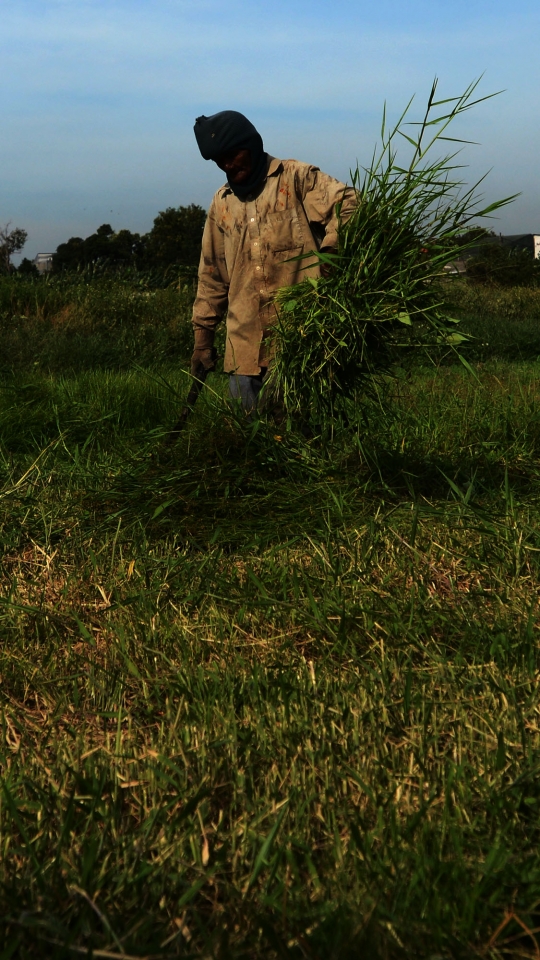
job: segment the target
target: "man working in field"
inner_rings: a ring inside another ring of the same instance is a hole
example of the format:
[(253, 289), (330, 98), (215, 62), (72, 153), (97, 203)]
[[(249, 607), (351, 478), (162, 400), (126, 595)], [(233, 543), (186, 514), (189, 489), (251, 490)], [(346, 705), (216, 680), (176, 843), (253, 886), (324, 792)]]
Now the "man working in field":
[(291, 260), (312, 251), (333, 252), (337, 246), (338, 219), (336, 205), (341, 203), (341, 217), (350, 216), (356, 201), (355, 191), (310, 165), (293, 160), (280, 160), (265, 153), (261, 136), (247, 118), (235, 111), (224, 111), (209, 117), (198, 117), (194, 129), (199, 149), (204, 159), (214, 161), (227, 174), (227, 183), (217, 191), (212, 201), (203, 235), (197, 294), (193, 312), (195, 346), (191, 364), (192, 375), (198, 376), (202, 365), (205, 371), (214, 370), (216, 355), (213, 347), (215, 328), (227, 310), (226, 349), (223, 368), (228, 372), (231, 397), (241, 400), (246, 413), (253, 412), (272, 356), (269, 332), (277, 317), (273, 297), (279, 288), (294, 284), (305, 278), (320, 276), (320, 260)]

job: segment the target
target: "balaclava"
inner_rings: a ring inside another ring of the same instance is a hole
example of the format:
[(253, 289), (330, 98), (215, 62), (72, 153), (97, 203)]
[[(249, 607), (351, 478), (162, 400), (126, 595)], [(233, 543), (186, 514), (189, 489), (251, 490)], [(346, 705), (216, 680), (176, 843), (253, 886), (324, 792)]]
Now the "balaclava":
[(203, 116), (196, 119), (194, 130), (200, 152), (205, 160), (215, 160), (222, 154), (234, 149), (249, 149), (251, 153), (252, 171), (248, 180), (241, 184), (228, 183), (231, 189), (239, 199), (244, 200), (259, 185), (266, 173), (267, 167), (267, 155), (264, 150), (262, 138), (251, 122), (242, 114), (236, 111), (223, 111), (209, 117)]

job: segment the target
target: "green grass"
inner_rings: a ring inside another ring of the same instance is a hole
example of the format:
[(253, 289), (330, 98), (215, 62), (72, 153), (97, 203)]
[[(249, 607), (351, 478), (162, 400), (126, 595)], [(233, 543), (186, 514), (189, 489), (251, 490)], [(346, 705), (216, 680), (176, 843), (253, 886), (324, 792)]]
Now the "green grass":
[(0, 389), (2, 585), (0, 604), (2, 724), (0, 822), (1, 957), (157, 957), (283, 958), (534, 957), (540, 898), (540, 730), (538, 707), (540, 365), (499, 360), (479, 366), (477, 380), (459, 368), (416, 369), (408, 380), (390, 384), (383, 406), (354, 415), (328, 449), (262, 422), (245, 426), (219, 399), (223, 381), (215, 374), (187, 432), (170, 455), (156, 454), (188, 384), (176, 364), (148, 369), (23, 372), (5, 378)]
[(163, 289), (152, 285), (152, 277), (108, 277), (88, 272), (35, 279), (18, 276), (0, 277), (0, 334), (2, 341), (0, 372), (4, 375), (35, 368), (44, 373), (77, 373), (83, 370), (128, 368), (135, 362), (150, 365), (169, 361), (180, 353), (188, 354), (192, 337), (189, 315), (194, 294), (193, 279), (181, 278)]
[(510, 288), (485, 286), (481, 284), (470, 284), (460, 280), (446, 283), (444, 290), (452, 312), (461, 319), (460, 330), (473, 338), (467, 349), (467, 356), (480, 362), (497, 357), (518, 360), (527, 360), (540, 357), (540, 289), (534, 287)]
[[(0, 602), (3, 790), (0, 800), (1, 908), (4, 957), (92, 956), (338, 957), (533, 956), (540, 892), (537, 856), (539, 733), (537, 710), (539, 390), (537, 362), (490, 361), (477, 368), (478, 381), (455, 368), (415, 369), (408, 380), (390, 384), (383, 406), (349, 413), (349, 425), (327, 450), (263, 422), (246, 427), (209, 391), (172, 456), (155, 455), (184, 394), (189, 295), (173, 290), (142, 295), (125, 284), (101, 287), (83, 288), (32, 286), (44, 301), (11, 329), (0, 392), (2, 577)], [(453, 285), (451, 298), (496, 357), (508, 357), (524, 323), (534, 324), (534, 291), (526, 310), (520, 290), (502, 295)], [(178, 332), (162, 354), (151, 353), (165, 318)], [(20, 284), (2, 291), (21, 304), (31, 287)], [(58, 314), (69, 315), (70, 350)], [(152, 364), (146, 370), (129, 367), (133, 357)], [(209, 385), (221, 395), (222, 380), (214, 376)], [(529, 343), (520, 356), (538, 356)]]

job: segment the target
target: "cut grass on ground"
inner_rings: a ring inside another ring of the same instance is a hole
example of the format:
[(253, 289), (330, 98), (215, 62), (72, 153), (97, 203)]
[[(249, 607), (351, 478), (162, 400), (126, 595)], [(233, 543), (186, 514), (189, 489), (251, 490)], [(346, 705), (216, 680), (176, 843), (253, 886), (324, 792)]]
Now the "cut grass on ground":
[(0, 600), (3, 782), (0, 803), (2, 957), (87, 956), (263, 958), (534, 957), (540, 910), (540, 730), (538, 700), (538, 611), (540, 424), (539, 364), (497, 363), (479, 367), (476, 380), (461, 369), (417, 370), (361, 421), (352, 420), (328, 451), (266, 423), (243, 426), (208, 391), (185, 435), (169, 456), (150, 457), (175, 416), (185, 380), (176, 370), (85, 373), (63, 378), (35, 373), (5, 381), (0, 391), (2, 584)]

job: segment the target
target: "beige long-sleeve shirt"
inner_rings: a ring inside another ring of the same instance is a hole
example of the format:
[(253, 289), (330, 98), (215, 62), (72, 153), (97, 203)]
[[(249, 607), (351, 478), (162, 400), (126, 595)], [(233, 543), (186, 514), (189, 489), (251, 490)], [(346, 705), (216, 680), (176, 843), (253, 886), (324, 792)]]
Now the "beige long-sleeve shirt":
[(305, 277), (319, 277), (319, 260), (290, 260), (318, 249), (336, 249), (338, 222), (335, 205), (341, 203), (341, 219), (349, 217), (356, 203), (355, 191), (310, 165), (293, 160), (281, 160), (270, 157), (267, 176), (259, 193), (241, 202), (228, 185), (221, 187), (213, 198), (203, 235), (197, 294), (193, 312), (193, 326), (214, 329), (227, 310), (225, 372), (256, 376), (271, 360), (271, 344), (268, 337), (269, 329), (277, 318), (273, 298), (278, 289), (298, 282)]

